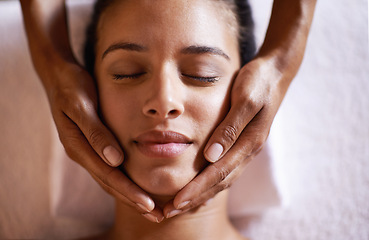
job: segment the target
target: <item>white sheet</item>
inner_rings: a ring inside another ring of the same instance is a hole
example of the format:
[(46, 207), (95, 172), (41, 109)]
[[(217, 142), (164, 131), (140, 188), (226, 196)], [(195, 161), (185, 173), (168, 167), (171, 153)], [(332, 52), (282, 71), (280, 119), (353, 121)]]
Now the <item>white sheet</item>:
[[(269, 141), (270, 154), (273, 158), (273, 171), (283, 198), (290, 202), (284, 208), (274, 208), (252, 217), (238, 217), (233, 221), (244, 234), (252, 239), (317, 240), (333, 239), (338, 240), (354, 239), (365, 240), (369, 239), (369, 173), (369, 97), (368, 2), (364, 0), (346, 1), (342, 0), (328, 1), (318, 1), (315, 16), (304, 61), (298, 75), (292, 84), (274, 122)], [(51, 218), (45, 208), (48, 208), (48, 200), (44, 199), (48, 174), (44, 170), (50, 158), (49, 141), (58, 141), (56, 134), (51, 138), (49, 128), (52, 124), (45, 96), (32, 68), (22, 27), (18, 1), (1, 1), (0, 6), (0, 114), (1, 123), (0, 160), (0, 238), (11, 239), (71, 239), (93, 231), (92, 225), (66, 221), (62, 218)], [(270, 0), (252, 0), (258, 26), (257, 31), (262, 35), (270, 7)], [(87, 13), (78, 8), (75, 0), (70, 20), (76, 21)], [(73, 45), (77, 47), (81, 35), (82, 26), (73, 28)], [(53, 156), (60, 156), (60, 148), (56, 147)]]

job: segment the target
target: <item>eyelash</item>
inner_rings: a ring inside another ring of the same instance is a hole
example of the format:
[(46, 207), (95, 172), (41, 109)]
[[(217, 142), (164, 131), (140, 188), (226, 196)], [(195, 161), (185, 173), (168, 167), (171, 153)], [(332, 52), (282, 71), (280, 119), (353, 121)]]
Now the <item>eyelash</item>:
[(117, 74), (113, 74), (113, 79), (117, 81), (119, 80), (128, 79), (135, 79), (145, 74), (145, 72), (141, 72), (143, 73), (139, 73), (127, 75)]
[[(201, 77), (193, 76), (185, 74), (181, 74), (185, 77), (187, 77), (201, 82), (208, 83), (213, 83), (219, 80), (219, 77)], [(117, 81), (119, 80), (128, 79), (136, 79), (145, 74), (145, 72), (141, 72), (143, 73), (139, 73), (127, 75), (117, 74), (113, 74), (113, 79)]]
[(183, 74), (181, 74), (185, 77), (191, 78), (197, 80), (201, 82), (208, 83), (213, 83), (219, 80), (219, 77), (200, 77), (194, 76)]

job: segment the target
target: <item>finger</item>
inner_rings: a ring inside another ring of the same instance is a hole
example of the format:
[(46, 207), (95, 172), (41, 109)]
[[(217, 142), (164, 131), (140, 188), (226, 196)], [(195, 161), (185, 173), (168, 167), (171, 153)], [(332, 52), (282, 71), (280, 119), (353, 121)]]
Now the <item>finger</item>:
[(145, 213), (141, 215), (146, 218), (148, 220), (155, 223), (159, 223), (163, 221), (164, 219), (164, 215), (162, 213), (161, 209), (160, 209), (156, 207), (155, 208), (155, 209), (148, 213)]
[[(147, 219), (152, 222), (159, 223), (165, 218), (162, 212), (159, 208), (155, 207), (154, 203), (151, 200), (149, 201), (146, 200), (146, 204), (139, 203), (145, 199), (137, 200), (137, 203), (129, 199), (120, 192), (116, 190), (106, 183), (106, 181), (101, 180), (98, 176), (94, 175), (93, 176), (95, 179), (104, 189), (106, 191), (121, 201), (136, 209), (141, 215)], [(130, 181), (123, 173), (116, 168), (111, 171), (118, 171), (117, 175), (120, 175), (117, 177), (118, 181), (127, 182), (130, 186), (126, 187), (125, 191), (131, 194), (135, 194), (140, 195), (142, 190), (132, 183), (129, 183)], [(119, 177), (123, 174), (123, 178)], [(113, 181), (112, 179), (107, 181)], [(146, 196), (141, 196), (144, 197)]]
[[(184, 187), (175, 197), (173, 201), (174, 208), (183, 210), (197, 206), (198, 206), (199, 202), (193, 201), (204, 192), (206, 192), (210, 189), (217, 185), (221, 187), (220, 191), (230, 186), (226, 183), (228, 182), (223, 182), (241, 163), (246, 164), (244, 156), (244, 146), (241, 144), (235, 144), (233, 148), (228, 152), (226, 156), (219, 161), (206, 167), (203, 171)], [(218, 184), (222, 182), (222, 186)]]
[[(230, 173), (225, 179), (209, 188), (204, 188), (205, 190), (203, 193), (199, 188), (200, 184), (202, 184), (200, 179), (197, 182), (197, 187), (191, 188), (191, 186), (188, 190), (189, 192), (196, 191), (196, 195), (192, 196), (191, 200), (187, 200), (185, 205), (181, 206), (180, 204), (175, 206), (174, 201), (177, 201), (176, 197), (173, 202), (166, 205), (163, 210), (164, 215), (166, 218), (170, 218), (180, 214), (182, 214), (200, 206), (206, 204), (214, 198), (216, 194), (229, 187), (230, 187), (234, 180), (238, 178), (238, 177), (242, 172), (246, 165), (248, 161), (244, 161), (243, 167), (239, 167)], [(189, 199), (186, 196), (185, 199)], [(220, 163), (223, 159), (219, 161)]]
[[(247, 166), (248, 163), (253, 159), (256, 154), (248, 157), (244, 164), (243, 164), (229, 174), (224, 180), (196, 196), (189, 202), (191, 203), (185, 206), (185, 207), (181, 209), (181, 213), (187, 212), (188, 211), (194, 208), (204, 205), (206, 205), (214, 199), (218, 193), (222, 192), (223, 190), (227, 189), (232, 186), (232, 183), (237, 179), (238, 179), (241, 174)], [(165, 213), (164, 214), (166, 217)]]
[(65, 113), (81, 130), (91, 146), (95, 151), (105, 162), (111, 166), (115, 167), (121, 164), (124, 156), (120, 146), (114, 136), (102, 122), (97, 114), (96, 109), (93, 103), (85, 102), (74, 109), (76, 109), (79, 111), (73, 110)]
[(77, 126), (66, 117), (62, 118), (59, 117), (57, 124), (59, 135), (62, 142), (68, 155), (74, 160), (85, 168), (97, 181), (106, 191), (123, 202), (137, 209), (140, 213), (149, 212), (154, 209), (155, 205), (152, 199), (140, 188), (135, 184), (122, 172), (117, 168), (111, 167), (104, 163), (92, 148)]
[(234, 144), (237, 140), (244, 129), (247, 125), (261, 109), (255, 105), (250, 104), (245, 107), (243, 102), (240, 102), (233, 105), (225, 118), (215, 130), (209, 140), (204, 150), (204, 155), (206, 159), (210, 162), (215, 162), (224, 156)]
[(174, 205), (173, 200), (171, 200), (165, 205), (163, 209), (163, 213), (166, 219), (167, 218), (171, 218), (178, 215), (182, 214), (186, 212), (191, 209), (187, 209), (185, 212), (183, 209), (176, 208)]

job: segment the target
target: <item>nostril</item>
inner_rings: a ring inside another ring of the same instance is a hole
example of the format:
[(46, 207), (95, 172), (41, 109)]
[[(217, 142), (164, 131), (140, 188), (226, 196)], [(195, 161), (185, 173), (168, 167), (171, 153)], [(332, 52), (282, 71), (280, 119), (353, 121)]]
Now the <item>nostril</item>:
[(174, 109), (174, 110), (169, 111), (168, 116), (172, 116), (179, 115), (179, 111)]
[(148, 112), (149, 114), (154, 115), (156, 114), (156, 110), (152, 109), (151, 108)]
[(179, 109), (173, 108), (170, 110), (162, 109), (148, 108), (143, 111), (145, 115), (152, 117), (172, 118), (175, 118), (179, 116), (183, 112)]

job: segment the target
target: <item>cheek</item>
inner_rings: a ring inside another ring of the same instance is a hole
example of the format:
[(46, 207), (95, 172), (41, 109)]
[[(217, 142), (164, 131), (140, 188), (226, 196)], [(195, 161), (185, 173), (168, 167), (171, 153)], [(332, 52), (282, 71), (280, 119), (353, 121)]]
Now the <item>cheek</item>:
[(191, 98), (191, 107), (187, 108), (187, 109), (192, 117), (192, 125), (196, 127), (196, 132), (202, 133), (203, 139), (204, 144), (206, 144), (206, 139), (210, 137), (210, 136), (213, 131), (224, 118), (229, 109), (230, 105), (230, 99), (228, 90), (225, 86), (224, 88), (218, 88), (206, 94), (194, 94)]
[(101, 87), (99, 93), (100, 111), (103, 119), (105, 123), (115, 135), (119, 140), (122, 145), (124, 141), (123, 137), (127, 135), (127, 129), (131, 126), (131, 122), (130, 118), (132, 118), (137, 110), (137, 106), (135, 106), (136, 101), (132, 101), (134, 98), (129, 93), (123, 94), (119, 91), (113, 88), (107, 88)]

